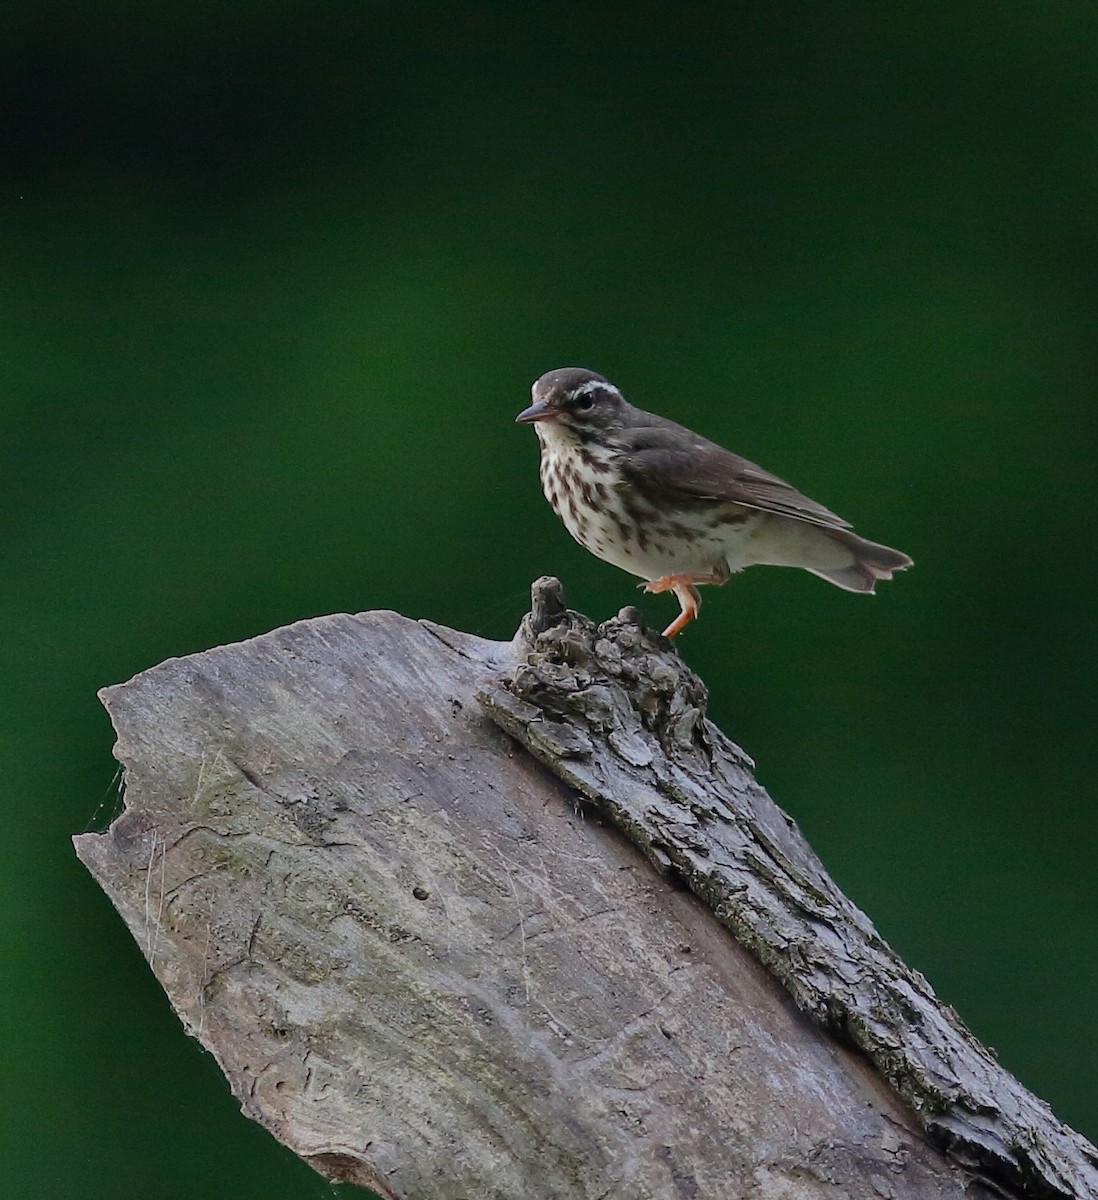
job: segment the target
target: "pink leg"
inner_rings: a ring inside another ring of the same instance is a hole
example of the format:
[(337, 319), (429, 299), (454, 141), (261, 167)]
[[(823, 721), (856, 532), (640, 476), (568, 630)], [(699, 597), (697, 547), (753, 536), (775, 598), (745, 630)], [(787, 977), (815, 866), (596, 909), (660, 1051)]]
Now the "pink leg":
[(691, 621), (696, 618), (700, 608), (701, 598), (697, 590), (690, 584), (680, 584), (673, 588), (674, 592), (680, 603), (681, 611), (679, 615), (664, 631), (663, 636), (671, 638), (677, 634)]
[(681, 574), (669, 575), (640, 585), (646, 593), (659, 593), (669, 590), (673, 591), (679, 600), (681, 608), (680, 615), (664, 630), (664, 636), (671, 638), (681, 631), (686, 625), (696, 617), (701, 605), (701, 598), (694, 584), (721, 584), (726, 581), (727, 575), (712, 573), (710, 574)]

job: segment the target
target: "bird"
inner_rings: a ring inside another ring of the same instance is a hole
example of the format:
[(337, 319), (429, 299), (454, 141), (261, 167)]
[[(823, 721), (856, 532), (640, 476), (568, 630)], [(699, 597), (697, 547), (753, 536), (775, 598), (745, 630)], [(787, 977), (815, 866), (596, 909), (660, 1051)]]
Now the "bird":
[(586, 368), (564, 367), (546, 372), (531, 385), (531, 404), (517, 415), (515, 422), (534, 425), (540, 444), (540, 478), (544, 495), (573, 538), (597, 557), (639, 578), (645, 593), (673, 592), (680, 604), (680, 613), (663, 632), (672, 638), (697, 616), (701, 603), (698, 585), (723, 585), (731, 575), (755, 564), (800, 567), (846, 591), (873, 594), (876, 583), (914, 564), (907, 554), (856, 535), (849, 523), (775, 475), (669, 419), (633, 406), (607, 378)]

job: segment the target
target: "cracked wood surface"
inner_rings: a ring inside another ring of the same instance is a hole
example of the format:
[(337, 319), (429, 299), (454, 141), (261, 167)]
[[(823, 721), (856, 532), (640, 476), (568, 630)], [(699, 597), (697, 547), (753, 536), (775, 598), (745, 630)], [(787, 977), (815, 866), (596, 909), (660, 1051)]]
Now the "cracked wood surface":
[(838, 889), (793, 823), (753, 779), (750, 760), (704, 716), (708, 692), (665, 639), (640, 626), (634, 609), (600, 625), (564, 608), (559, 582), (544, 578), (534, 585), (534, 606), (519, 632), (522, 654), (511, 678), (483, 687), (480, 698), (497, 722), (620, 827), (662, 873), (683, 882), (782, 981), (800, 1009), (834, 1035), (864, 1052), (915, 1111), (933, 1143), (1011, 1195), (1069, 1199), (1098, 1196), (1098, 1151), (998, 1064), (919, 973), (906, 966), (877, 933), (868, 918)]
[[(544, 582), (514, 644), (493, 643), (387, 612), (317, 618), (232, 646), (166, 662), (102, 694), (118, 734), (116, 753), (125, 770), (125, 809), (105, 833), (76, 837), (77, 851), (125, 920), (187, 1030), (216, 1057), (244, 1111), (330, 1179), (352, 1181), (399, 1200), (685, 1198), (989, 1197), (982, 1183), (927, 1142), (911, 1110), (861, 1055), (831, 1039), (789, 1001), (759, 940), (774, 915), (766, 900), (775, 870), (793, 865), (799, 884), (791, 895), (819, 925), (818, 944), (785, 947), (819, 981), (846, 901), (817, 883), (815, 858), (782, 860), (789, 824), (748, 782), (728, 813), (684, 813), (682, 789), (653, 787), (661, 740), (614, 708), (621, 671), (606, 683), (610, 708), (596, 722), (594, 701), (571, 712), (579, 663), (552, 665), (550, 629), (594, 630), (561, 610), (558, 590)], [(740, 930), (719, 899), (718, 914), (752, 949), (730, 936), (695, 895), (666, 881), (680, 849), (668, 832), (688, 828), (694, 855), (716, 824), (745, 820), (757, 851), (759, 916)], [(658, 843), (638, 828), (640, 851), (572, 789), (604, 798), (599, 720), (634, 793), (665, 825)], [(716, 744), (725, 778), (742, 769), (739, 754), (705, 723), (694, 692), (659, 709), (677, 771), (692, 772)], [(551, 774), (486, 717), (477, 694), (544, 759), (574, 775), (570, 786)], [(648, 635), (621, 621), (608, 623), (599, 642), (620, 641), (624, 663)], [(539, 689), (560, 665), (562, 709), (546, 718)]]

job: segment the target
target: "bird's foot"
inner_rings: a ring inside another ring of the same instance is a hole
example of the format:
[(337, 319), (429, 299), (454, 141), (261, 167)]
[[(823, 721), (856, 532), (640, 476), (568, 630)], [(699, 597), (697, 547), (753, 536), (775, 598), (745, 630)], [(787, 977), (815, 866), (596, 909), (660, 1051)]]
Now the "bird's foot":
[(657, 594), (683, 587), (691, 586), (696, 582), (708, 582), (710, 577), (701, 577), (685, 573), (668, 575), (655, 580), (643, 582), (637, 585), (643, 592), (651, 594)]
[(672, 638), (697, 616), (701, 603), (701, 596), (693, 584), (694, 576), (679, 575), (666, 577), (651, 583), (645, 587), (645, 591), (658, 592), (672, 590), (678, 599), (681, 609), (679, 616), (663, 631), (663, 636)]
[(704, 574), (681, 573), (664, 576), (656, 580), (647, 581), (638, 585), (644, 592), (656, 594), (671, 590), (680, 601), (681, 613), (664, 631), (663, 636), (672, 638), (696, 617), (701, 605), (701, 598), (695, 584), (723, 584), (727, 579), (727, 574), (714, 573)]

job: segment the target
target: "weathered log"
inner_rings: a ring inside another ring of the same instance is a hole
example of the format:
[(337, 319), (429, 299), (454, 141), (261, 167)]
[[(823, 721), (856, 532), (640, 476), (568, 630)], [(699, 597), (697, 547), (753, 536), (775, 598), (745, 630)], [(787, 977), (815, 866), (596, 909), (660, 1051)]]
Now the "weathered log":
[(102, 694), (119, 734), (115, 753), (125, 768), (126, 809), (105, 833), (78, 836), (76, 849), (125, 919), (187, 1029), (217, 1058), (245, 1112), (329, 1178), (366, 1184), (385, 1197), (416, 1198), (906, 1197), (1016, 1196), (1086, 1197), (1098, 1194), (1095, 1153), (993, 1060), (836, 888), (792, 824), (750, 778), (746, 757), (704, 718), (705, 690), (664, 639), (643, 629), (630, 611), (600, 626), (563, 609), (556, 581), (538, 581), (533, 608), (512, 644), (493, 643), (387, 612), (320, 618), (154, 668)]

